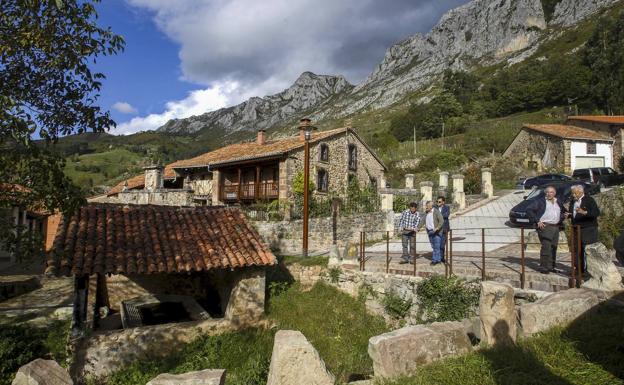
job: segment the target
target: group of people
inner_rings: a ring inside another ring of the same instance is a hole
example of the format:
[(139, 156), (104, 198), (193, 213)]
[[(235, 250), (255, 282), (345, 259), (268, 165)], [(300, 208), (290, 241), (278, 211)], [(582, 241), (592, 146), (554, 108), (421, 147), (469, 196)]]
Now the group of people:
[(432, 249), (432, 258), (431, 265), (435, 265), (445, 262), (445, 249), (447, 236), (450, 229), (449, 219), (450, 209), (443, 196), (439, 196), (435, 204), (431, 201), (426, 201), (424, 220), (422, 219), (418, 210), (418, 203), (411, 202), (408, 209), (403, 212), (399, 221), (399, 225), (402, 235), (402, 255), (400, 263), (414, 263), (414, 259), (416, 254), (416, 235), (423, 227), (427, 232)]
[[(572, 226), (580, 226), (580, 233), (581, 247), (579, 251), (579, 268), (583, 274), (586, 270), (585, 246), (598, 241), (598, 218), (600, 211), (596, 202), (591, 196), (585, 194), (584, 185), (574, 185), (571, 189), (572, 200), (566, 208), (553, 185), (545, 188), (545, 199), (536, 199), (527, 210), (527, 215), (531, 222), (536, 224), (536, 229), (541, 246), (540, 251), (540, 272), (546, 274), (556, 271), (556, 260), (559, 236), (564, 220), (570, 218)], [(399, 228), (402, 234), (402, 255), (400, 263), (414, 263), (414, 258), (416, 254), (416, 234), (424, 227), (426, 231), (432, 248), (432, 266), (445, 262), (445, 247), (450, 226), (449, 222), (450, 208), (446, 203), (444, 197), (439, 196), (435, 204), (431, 201), (426, 202), (424, 219), (419, 215), (417, 202), (411, 202), (408, 209), (402, 213), (399, 222)]]
[(540, 272), (546, 274), (556, 271), (556, 258), (560, 231), (564, 220), (570, 218), (572, 226), (580, 226), (580, 245), (578, 267), (583, 275), (586, 271), (585, 246), (593, 243), (598, 242), (598, 218), (600, 211), (596, 202), (591, 196), (585, 194), (584, 185), (574, 185), (571, 189), (572, 199), (566, 209), (560, 197), (556, 196), (557, 192), (554, 186), (545, 187), (545, 199), (536, 199), (527, 209), (527, 215), (530, 221), (536, 224), (537, 233), (541, 244), (540, 253)]

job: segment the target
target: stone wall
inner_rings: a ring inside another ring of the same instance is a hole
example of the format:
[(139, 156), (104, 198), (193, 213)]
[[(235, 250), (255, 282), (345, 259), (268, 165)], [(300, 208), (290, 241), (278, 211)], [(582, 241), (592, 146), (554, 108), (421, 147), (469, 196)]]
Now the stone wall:
[[(523, 128), (503, 155), (528, 169), (531, 162), (537, 163), (537, 171), (540, 172), (550, 169), (555, 169), (564, 170), (570, 167), (570, 161), (569, 142), (566, 146), (566, 140), (524, 129)], [(546, 168), (542, 162), (547, 146), (549, 149), (552, 162), (552, 167)]]
[[(358, 243), (361, 231), (366, 230), (370, 238), (370, 231), (379, 231), (379, 240), (386, 230), (390, 230), (392, 235), (394, 228), (394, 212), (377, 212), (344, 216), (339, 216), (337, 220), (336, 232), (338, 246), (342, 249), (348, 243)], [(274, 250), (284, 254), (292, 253), (297, 254), (301, 253), (303, 220), (294, 220), (290, 221), (257, 221), (252, 223), (269, 246)], [(310, 218), (309, 223), (309, 251), (329, 250), (332, 244), (333, 232), (332, 218)]]
[(145, 190), (130, 190), (119, 193), (117, 198), (119, 203), (128, 204), (148, 204), (172, 206), (190, 206), (194, 205), (193, 199), (194, 191), (190, 190), (171, 190), (163, 189), (152, 192)]

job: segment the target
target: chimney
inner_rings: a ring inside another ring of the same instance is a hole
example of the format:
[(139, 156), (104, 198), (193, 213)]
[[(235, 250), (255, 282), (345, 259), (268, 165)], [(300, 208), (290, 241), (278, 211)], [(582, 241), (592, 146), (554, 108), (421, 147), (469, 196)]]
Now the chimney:
[(145, 174), (144, 189), (151, 192), (155, 191), (163, 187), (163, 181), (162, 177), (163, 171), (163, 166), (159, 165), (153, 165), (144, 168)]
[(311, 119), (307, 118), (301, 118), (299, 124), (300, 141), (305, 141), (305, 132), (312, 129), (311, 124)]
[(260, 145), (264, 145), (266, 142), (266, 130), (262, 129), (259, 129), (257, 133), (257, 144)]

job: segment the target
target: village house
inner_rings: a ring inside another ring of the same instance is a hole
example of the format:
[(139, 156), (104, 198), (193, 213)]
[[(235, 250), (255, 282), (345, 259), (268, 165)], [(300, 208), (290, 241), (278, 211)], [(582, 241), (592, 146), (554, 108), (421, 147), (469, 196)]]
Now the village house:
[(576, 169), (590, 167), (613, 167), (613, 146), (614, 138), (602, 131), (570, 125), (554, 124), (525, 124), (503, 154), (503, 156), (514, 160), (525, 168), (541, 172), (555, 170), (569, 174)]
[[(123, 203), (178, 205), (241, 205), (278, 200), (285, 202), (293, 202), (293, 181), (298, 174), (303, 172), (305, 131), (312, 129), (310, 119), (302, 119), (299, 128), (299, 135), (280, 139), (267, 139), (265, 130), (259, 130), (255, 141), (229, 145), (190, 159), (180, 160), (163, 167), (156, 166), (146, 167), (144, 175), (140, 175), (122, 182), (110, 190), (107, 198)], [(310, 177), (315, 186), (314, 195), (319, 196), (345, 196), (349, 182), (354, 179), (362, 186), (385, 186), (385, 166), (380, 159), (352, 128), (346, 127), (320, 132), (312, 130), (310, 140)]]
[[(613, 167), (617, 168), (621, 161), (620, 159), (624, 156), (624, 116), (570, 116), (567, 120), (566, 124), (577, 126), (596, 131), (608, 136), (613, 139)], [(601, 160), (597, 159), (594, 164), (599, 164)], [(609, 166), (606, 162), (605, 164), (598, 166), (609, 167)]]
[(276, 263), (276, 259), (243, 214), (237, 208), (211, 207), (181, 207), (145, 205), (88, 204), (72, 215), (63, 217), (60, 221), (53, 244), (46, 261), (46, 276), (74, 276), (75, 294), (73, 326), (75, 330), (96, 329), (100, 327), (109, 330), (175, 322), (223, 319), (238, 325), (253, 324), (264, 315), (265, 281), (265, 269)]

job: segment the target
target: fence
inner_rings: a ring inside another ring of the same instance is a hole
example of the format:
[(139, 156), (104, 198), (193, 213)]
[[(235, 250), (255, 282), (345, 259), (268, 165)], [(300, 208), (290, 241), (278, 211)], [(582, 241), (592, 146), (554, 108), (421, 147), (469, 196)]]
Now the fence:
[[(482, 281), (486, 279), (488, 268), (493, 268), (494, 260), (500, 263), (501, 258), (495, 254), (499, 253), (503, 246), (509, 247), (504, 251), (511, 251), (514, 247), (520, 256), (520, 271), (516, 271), (519, 275), (521, 288), (525, 289), (527, 260), (525, 248), (530, 244), (540, 245), (536, 242), (528, 242), (525, 228), (516, 229), (505, 227), (498, 228), (468, 228), (449, 231), (446, 237), (444, 268), (446, 277), (453, 275), (453, 270), (457, 263), (454, 259), (459, 257), (480, 269)], [(391, 251), (391, 245), (401, 244), (401, 241), (391, 241), (389, 231), (379, 232), (361, 232), (358, 261), (360, 270), (365, 272), (367, 261), (376, 256), (385, 256), (385, 272), (389, 273), (392, 256), (401, 255), (402, 252)], [(570, 264), (568, 276), (568, 287), (572, 288), (581, 285), (583, 281), (582, 270), (577, 268), (580, 262), (581, 250), (580, 227), (574, 225), (571, 229), (571, 236), (568, 242), (570, 253)], [(424, 259), (423, 253), (418, 253), (418, 244), (429, 243), (429, 242), (418, 242), (416, 236), (412, 243), (415, 247), (411, 248), (411, 256), (414, 260), (412, 275), (417, 276), (418, 259)], [(520, 241), (503, 241), (500, 237), (509, 237), (511, 232), (516, 234)], [(385, 251), (382, 243), (367, 241), (367, 233), (378, 240), (385, 241)], [(465, 249), (459, 252), (458, 249)]]

